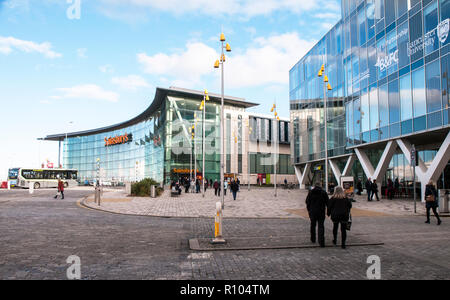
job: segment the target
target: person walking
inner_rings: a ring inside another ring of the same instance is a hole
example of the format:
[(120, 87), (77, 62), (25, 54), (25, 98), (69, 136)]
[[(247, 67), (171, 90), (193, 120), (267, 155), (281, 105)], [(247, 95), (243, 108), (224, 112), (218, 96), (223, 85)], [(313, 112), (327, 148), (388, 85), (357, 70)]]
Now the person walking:
[(232, 179), (231, 186), (231, 191), (233, 196), (233, 200), (236, 200), (237, 193), (239, 190), (239, 186), (237, 182), (233, 180)]
[(226, 196), (226, 194), (228, 187), (228, 181), (226, 180), (224, 180), (224, 196)]
[(200, 193), (200, 180), (198, 179), (196, 179), (195, 183), (196, 189), (196, 193)]
[(361, 179), (358, 178), (357, 187), (357, 195), (361, 195), (362, 190), (363, 188), (362, 189), (362, 184)]
[(371, 178), (368, 178), (368, 179), (365, 184), (366, 192), (367, 190), (368, 201), (372, 201), (371, 196), (372, 196), (371, 192), (372, 194), (372, 185)]
[(380, 201), (378, 194), (378, 186), (376, 182), (376, 179), (374, 179), (372, 183), (372, 188), (371, 186), (372, 192), (371, 200), (373, 200), (373, 197), (375, 194), (377, 201)]
[(190, 183), (191, 194), (192, 193), (196, 192), (195, 191), (195, 181), (193, 178)]
[(348, 199), (342, 187), (336, 187), (333, 195), (329, 202), (328, 212), (328, 216), (330, 216), (333, 223), (333, 244), (336, 245), (337, 243), (337, 236), (339, 224), (341, 228), (341, 248), (346, 249), (347, 223), (350, 217), (350, 213), (352, 206), (351, 200)]
[(238, 191), (240, 191), (240, 181), (238, 177), (236, 181), (236, 182), (238, 186)]
[(433, 181), (429, 181), (429, 182), (426, 186), (425, 193), (426, 209), (426, 213), (427, 219), (424, 223), (430, 224), (430, 210), (432, 210), (434, 214), (437, 219), (437, 225), (441, 225), (441, 220), (438, 213), (437, 214), (437, 209), (439, 206), (438, 197), (436, 189), (434, 185)]
[(308, 194), (306, 200), (306, 204), (309, 216), (311, 223), (310, 228), (311, 240), (312, 244), (316, 242), (316, 227), (318, 227), (318, 240), (320, 247), (325, 247), (325, 242), (324, 223), (329, 199), (327, 193), (320, 187), (320, 182), (316, 182), (314, 187)]
[(213, 186), (213, 187), (215, 191), (215, 196), (217, 196), (218, 195), (218, 191), (219, 185), (217, 181), (218, 180), (215, 180)]
[(59, 194), (61, 196), (61, 200), (65, 199), (64, 198), (64, 185), (63, 181), (59, 178), (58, 179), (58, 191), (56, 195), (54, 197), (56, 200)]

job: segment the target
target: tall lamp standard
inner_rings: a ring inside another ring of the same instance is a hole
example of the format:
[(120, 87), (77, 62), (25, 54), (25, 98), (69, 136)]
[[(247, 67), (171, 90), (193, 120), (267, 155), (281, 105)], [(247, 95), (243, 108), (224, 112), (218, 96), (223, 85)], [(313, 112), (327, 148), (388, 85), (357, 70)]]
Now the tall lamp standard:
[[(214, 68), (218, 68), (222, 65), (221, 72), (221, 111), (220, 128), (221, 132), (220, 155), (220, 185), (221, 185), (220, 189), (223, 190), (224, 188), (224, 136), (225, 138), (224, 131), (224, 69), (225, 57), (224, 50), (231, 53), (231, 48), (229, 44), (224, 45), (225, 40), (226, 41), (224, 33), (221, 33), (220, 37), (221, 47), (221, 55), (220, 60), (216, 60), (215, 65), (214, 63)], [(222, 191), (221, 196), (222, 209), (224, 209), (224, 191)]]
[(250, 191), (250, 180), (251, 176), (250, 159), (250, 137), (252, 133), (252, 128), (249, 124), (249, 120), (247, 117), (246, 124), (247, 129), (248, 127), (248, 132), (247, 149), (247, 161), (248, 179), (248, 191)]
[(203, 111), (202, 140), (202, 197), (205, 197), (205, 132), (206, 112), (206, 101), (210, 100), (208, 93), (208, 92), (205, 88), (204, 93), (204, 98), (201, 104), (199, 110)]
[(328, 77), (327, 75), (324, 75), (325, 69), (325, 64), (323, 64), (318, 74), (318, 77), (325, 77), (323, 78), (324, 84), (323, 83), (324, 101), (324, 126), (325, 148), (325, 190), (328, 194), (328, 152), (327, 123), (328, 119), (327, 116), (327, 101), (328, 103), (327, 95), (328, 91), (332, 91), (332, 88), (329, 82)]
[(271, 110), (274, 114), (274, 133), (273, 142), (275, 146), (274, 169), (274, 176), (275, 174), (274, 183), (274, 196), (277, 197), (277, 175), (278, 151), (278, 122), (280, 119), (276, 110), (276, 104), (273, 104), (273, 106)]

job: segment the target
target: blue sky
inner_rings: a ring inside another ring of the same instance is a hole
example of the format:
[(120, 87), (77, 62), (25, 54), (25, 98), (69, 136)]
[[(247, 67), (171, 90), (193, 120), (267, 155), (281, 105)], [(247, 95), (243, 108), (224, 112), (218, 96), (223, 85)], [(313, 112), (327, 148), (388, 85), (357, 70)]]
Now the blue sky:
[[(57, 161), (57, 143), (37, 142), (37, 138), (49, 134), (89, 129), (114, 124), (136, 116), (148, 107), (154, 96), (155, 87), (175, 86), (201, 90), (206, 88), (212, 92), (220, 92), (220, 73), (212, 68), (220, 50), (219, 37), (222, 27), (232, 50), (225, 65), (225, 91), (227, 95), (242, 97), (262, 104), (253, 111), (268, 114), (273, 101), (277, 101), (279, 114), (284, 117), (289, 117), (288, 70), (340, 19), (340, 1), (336, 0), (140, 0), (20, 0), (0, 0), (0, 141), (0, 180), (6, 178), (7, 167), (18, 166), (38, 167), (45, 160)], [(71, 10), (79, 5), (80, 18), (72, 18), (78, 10)]]

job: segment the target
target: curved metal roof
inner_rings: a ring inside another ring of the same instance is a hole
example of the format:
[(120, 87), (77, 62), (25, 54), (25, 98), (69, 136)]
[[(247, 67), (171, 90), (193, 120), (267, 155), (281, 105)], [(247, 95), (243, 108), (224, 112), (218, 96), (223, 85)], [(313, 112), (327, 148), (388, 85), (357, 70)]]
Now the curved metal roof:
[[(204, 95), (203, 91), (199, 91), (180, 88), (172, 87), (168, 88), (160, 88), (156, 88), (155, 98), (149, 107), (139, 115), (127, 121), (113, 125), (95, 129), (76, 132), (67, 133), (67, 137), (72, 137), (83, 136), (107, 132), (128, 127), (143, 121), (153, 114), (163, 103), (167, 96), (183, 97), (201, 101)], [(248, 102), (243, 98), (225, 96), (224, 103), (230, 105), (245, 108), (253, 107), (259, 105), (259, 104)], [(63, 141), (66, 137), (66, 133), (49, 135), (41, 140), (58, 141)], [(221, 103), (221, 95), (210, 93), (209, 95), (211, 102)]]

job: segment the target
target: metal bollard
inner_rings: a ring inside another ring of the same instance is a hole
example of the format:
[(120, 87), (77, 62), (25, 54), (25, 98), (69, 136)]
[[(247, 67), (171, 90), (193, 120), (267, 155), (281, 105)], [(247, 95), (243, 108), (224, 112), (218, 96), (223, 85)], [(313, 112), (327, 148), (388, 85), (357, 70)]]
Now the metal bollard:
[(99, 205), (100, 207), (101, 199), (101, 194), (100, 187), (95, 187), (95, 203)]
[(213, 244), (222, 244), (226, 242), (223, 238), (222, 235), (222, 221), (223, 217), (222, 212), (222, 203), (217, 201), (216, 206), (215, 226), (215, 237), (212, 241)]
[(29, 194), (33, 194), (34, 192), (34, 182), (30, 182), (29, 185)]

